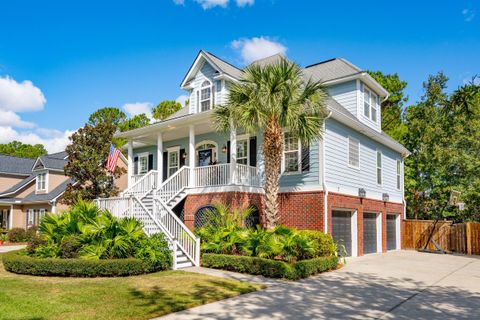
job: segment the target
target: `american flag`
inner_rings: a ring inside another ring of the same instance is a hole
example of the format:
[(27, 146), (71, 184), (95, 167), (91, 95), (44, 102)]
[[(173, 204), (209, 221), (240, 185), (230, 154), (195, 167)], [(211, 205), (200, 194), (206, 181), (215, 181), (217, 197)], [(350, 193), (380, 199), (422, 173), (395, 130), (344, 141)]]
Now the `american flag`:
[(116, 168), (118, 159), (120, 152), (113, 144), (111, 144), (110, 149), (110, 150), (107, 161), (107, 170), (111, 172), (114, 172)]

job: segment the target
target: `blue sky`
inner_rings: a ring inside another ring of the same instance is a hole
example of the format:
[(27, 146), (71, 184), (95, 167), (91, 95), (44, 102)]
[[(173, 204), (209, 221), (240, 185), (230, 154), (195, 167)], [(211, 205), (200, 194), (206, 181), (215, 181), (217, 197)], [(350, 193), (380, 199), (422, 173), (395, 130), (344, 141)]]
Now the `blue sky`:
[(200, 48), (240, 66), (255, 56), (267, 55), (273, 51), (284, 51), (288, 57), (304, 66), (335, 57), (344, 57), (362, 68), (398, 74), (409, 83), (407, 92), (413, 102), (422, 94), (421, 85), (428, 75), (443, 70), (450, 78), (450, 88), (454, 89), (480, 71), (480, 1), (328, 1), (226, 0), (52, 1), (24, 1), (0, 1), (0, 144), (16, 139), (31, 143), (44, 142), (49, 151), (56, 151), (65, 145), (68, 134), (84, 124), (90, 113), (103, 106), (117, 106), (128, 111), (138, 112), (165, 99), (175, 99), (183, 94), (179, 84)]

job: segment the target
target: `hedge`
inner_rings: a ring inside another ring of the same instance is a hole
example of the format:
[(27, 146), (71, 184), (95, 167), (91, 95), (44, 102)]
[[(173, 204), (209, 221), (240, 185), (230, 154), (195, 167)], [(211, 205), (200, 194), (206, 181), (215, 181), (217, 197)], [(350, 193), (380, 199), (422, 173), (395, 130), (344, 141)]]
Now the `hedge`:
[(4, 254), (2, 258), (4, 267), (8, 271), (19, 274), (25, 274), (39, 276), (85, 277), (109, 277), (139, 275), (154, 271), (148, 264), (141, 260), (132, 258), (126, 259), (108, 259), (97, 260), (75, 259), (41, 258), (30, 257), (26, 255), (24, 250), (20, 250)]
[(202, 257), (202, 265), (206, 267), (214, 268), (256, 275), (260, 275), (271, 278), (283, 278), (291, 280), (296, 280), (336, 268), (339, 259), (335, 256), (321, 257), (306, 260), (302, 260), (291, 264), (282, 261), (267, 259), (257, 257), (205, 253)]

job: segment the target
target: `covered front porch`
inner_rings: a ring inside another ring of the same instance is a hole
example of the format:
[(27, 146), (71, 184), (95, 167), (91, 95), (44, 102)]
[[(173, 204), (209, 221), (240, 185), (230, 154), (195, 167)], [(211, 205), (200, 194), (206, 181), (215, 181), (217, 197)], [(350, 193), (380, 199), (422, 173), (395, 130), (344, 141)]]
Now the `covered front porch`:
[(260, 158), (257, 137), (253, 135), (238, 133), (233, 129), (228, 133), (219, 133), (214, 130), (209, 111), (202, 114), (192, 115), (176, 121), (168, 121), (149, 126), (149, 130), (140, 131), (132, 136), (135, 130), (131, 131), (127, 146), (128, 154), (128, 182), (129, 188), (137, 183), (152, 170), (157, 172), (157, 187), (178, 175), (181, 168), (186, 167), (188, 172), (189, 186), (193, 188), (233, 185), (256, 187), (261, 187), (261, 177), (256, 159)]

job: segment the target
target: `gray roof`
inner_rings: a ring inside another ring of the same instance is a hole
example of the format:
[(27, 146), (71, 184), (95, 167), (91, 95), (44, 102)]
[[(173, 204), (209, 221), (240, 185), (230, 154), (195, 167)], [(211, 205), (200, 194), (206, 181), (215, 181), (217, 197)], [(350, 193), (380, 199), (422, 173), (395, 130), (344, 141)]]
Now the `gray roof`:
[(49, 155), (46, 156), (42, 156), (41, 155), (40, 160), (43, 164), (45, 168), (49, 169), (58, 170), (63, 170), (68, 161), (65, 159), (56, 157), (52, 157)]
[(185, 116), (189, 114), (189, 106), (184, 106), (184, 107), (168, 117), (164, 120), (162, 121), (169, 120)]
[(68, 155), (66, 151), (62, 151), (60, 152), (49, 154), (46, 156), (50, 158), (61, 159), (65, 159), (69, 156)]
[(5, 173), (17, 174), (22, 175), (27, 175), (31, 174), (32, 167), (35, 162), (35, 159), (21, 157), (17, 157), (6, 155), (0, 154), (0, 172)]
[(229, 75), (237, 79), (239, 79), (242, 77), (243, 71), (235, 66), (217, 57), (211, 53), (202, 50), (201, 52), (203, 52), (215, 65), (219, 70), (220, 71)]
[(342, 58), (336, 58), (334, 59), (328, 60), (315, 64), (308, 66), (303, 69), (305, 76), (313, 78), (312, 80), (325, 82), (326, 81), (343, 78), (349, 76), (357, 74), (362, 72), (362, 70), (348, 61)]
[(382, 131), (381, 132), (377, 131), (363, 123), (349, 111), (340, 104), (333, 98), (329, 97), (327, 101), (327, 109), (333, 112), (341, 118), (348, 118), (352, 122), (359, 128), (361, 133), (383, 144), (388, 146), (396, 151), (405, 154), (410, 154), (409, 150), (407, 149), (401, 144)]
[(274, 64), (278, 62), (282, 59), (286, 59), (289, 60), (283, 54), (279, 53), (278, 52), (277, 54), (264, 58), (254, 61), (249, 65), (259, 65), (257, 66), (263, 67), (267, 65)]
[(13, 193), (27, 185), (37, 178), (35, 173), (31, 173), (29, 176), (19, 182), (8, 189), (0, 193), (0, 197), (3, 194), (9, 194)]
[(68, 178), (67, 180), (63, 182), (59, 185), (53, 190), (48, 193), (44, 194), (38, 194), (34, 191), (25, 197), (21, 199), (21, 202), (24, 203), (35, 202), (50, 201), (56, 198), (64, 192), (68, 184), (72, 183), (72, 179)]

